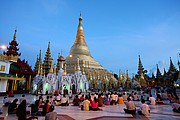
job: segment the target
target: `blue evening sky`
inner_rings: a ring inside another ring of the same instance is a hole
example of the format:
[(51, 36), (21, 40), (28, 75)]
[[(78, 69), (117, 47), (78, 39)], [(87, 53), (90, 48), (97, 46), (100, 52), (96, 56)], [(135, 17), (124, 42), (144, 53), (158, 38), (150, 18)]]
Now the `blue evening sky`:
[(138, 65), (138, 55), (140, 54), (144, 68), (149, 71), (155, 67), (157, 63), (165, 65), (167, 71), (170, 57), (172, 57), (173, 62), (177, 69), (178, 52), (180, 54), (180, 0), (0, 0), (0, 45), (4, 44), (7, 45), (12, 39), (16, 26), (17, 28), (17, 41), (18, 41), (21, 54), (22, 54), (20, 58), (28, 60), (29, 64), (34, 68), (35, 61), (40, 49), (42, 50), (43, 60), (49, 40), (51, 43), (51, 52), (55, 64), (58, 56), (62, 49), (62, 55), (66, 58), (70, 51), (70, 49), (74, 42), (76, 35), (80, 10), (83, 17), (83, 24), (86, 43), (90, 49), (91, 55), (108, 70), (118, 74), (118, 70), (120, 69), (124, 72), (129, 69), (130, 74), (137, 73)]

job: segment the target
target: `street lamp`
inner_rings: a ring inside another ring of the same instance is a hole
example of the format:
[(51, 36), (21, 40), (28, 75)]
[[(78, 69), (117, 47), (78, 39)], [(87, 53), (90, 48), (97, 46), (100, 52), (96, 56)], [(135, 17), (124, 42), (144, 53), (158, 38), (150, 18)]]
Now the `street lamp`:
[(3, 51), (6, 50), (7, 46), (5, 45), (1, 45), (0, 48), (2, 51), (2, 55), (3, 53)]

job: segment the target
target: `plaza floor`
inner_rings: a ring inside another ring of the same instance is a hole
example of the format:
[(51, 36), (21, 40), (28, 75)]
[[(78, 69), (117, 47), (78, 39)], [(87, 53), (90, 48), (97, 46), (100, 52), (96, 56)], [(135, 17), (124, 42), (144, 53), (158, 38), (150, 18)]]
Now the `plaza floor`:
[[(101, 108), (104, 110), (100, 111), (81, 111), (80, 108), (74, 106), (68, 105), (70, 106), (56, 106), (55, 108), (55, 112), (57, 112), (59, 120), (110, 120), (108, 119), (115, 120), (119, 120), (117, 119), (126, 120), (133, 120), (137, 119), (148, 120), (180, 120), (180, 113), (174, 113), (170, 104), (166, 105), (160, 105), (150, 106), (151, 112), (151, 113), (149, 117), (141, 116), (137, 114), (135, 115), (127, 114), (123, 111), (124, 105), (106, 106)], [(31, 103), (35, 98), (36, 100), (36, 96), (28, 94), (26, 94), (26, 96), (28, 103)], [(10, 114), (9, 116), (8, 114), (7, 120), (16, 120), (17, 118), (15, 114)], [(21, 95), (15, 95), (15, 96), (8, 99), (12, 100), (16, 98), (20, 98)], [(135, 102), (137, 108), (137, 110), (140, 105), (140, 102)], [(0, 106), (2, 106), (2, 103), (3, 97), (0, 97)], [(46, 118), (44, 117), (38, 117), (38, 120), (43, 120)], [(45, 95), (44, 97), (46, 97)]]

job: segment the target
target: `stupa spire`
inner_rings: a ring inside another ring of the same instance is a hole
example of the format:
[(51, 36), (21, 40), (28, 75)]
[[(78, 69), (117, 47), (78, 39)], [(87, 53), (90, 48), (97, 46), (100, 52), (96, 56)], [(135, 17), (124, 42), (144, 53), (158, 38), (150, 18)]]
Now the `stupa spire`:
[(34, 71), (37, 72), (39, 75), (39, 56), (37, 54), (36, 64), (35, 62)]
[(70, 54), (77, 54), (90, 55), (90, 52), (88, 47), (86, 43), (84, 38), (84, 34), (82, 22), (82, 16), (80, 12), (79, 22), (77, 30), (76, 39), (72, 47), (71, 48)]
[[(79, 22), (78, 24), (76, 38), (72, 47), (71, 46), (70, 54), (66, 57), (67, 73), (69, 73), (74, 74), (77, 68), (76, 69), (77, 62), (77, 58), (79, 58), (79, 61), (82, 61), (80, 62), (79, 63), (80, 70), (82, 70), (84, 66), (85, 70), (86, 68), (85, 72), (88, 70), (86, 69), (91, 69), (91, 68), (93, 69), (104, 70), (104, 68), (90, 55), (90, 51), (86, 43), (84, 36), (84, 32), (82, 22), (83, 19), (81, 13), (79, 17)], [(83, 60), (85, 62), (82, 62)]]
[(172, 61), (171, 56), (170, 58), (170, 66), (168, 72), (169, 74), (174, 73), (177, 71)]
[(138, 64), (138, 73), (140, 76), (142, 72), (143, 74), (144, 69), (141, 61), (140, 55), (138, 55), (139, 59)]
[(14, 33), (13, 40), (14, 41), (16, 41), (16, 36), (17, 28), (16, 28)]
[(53, 59), (51, 57), (50, 47), (50, 43), (49, 41), (48, 46), (45, 56), (43, 66), (44, 71), (45, 69), (45, 75), (47, 75), (48, 74), (51, 67), (52, 61)]
[(156, 78), (161, 78), (162, 76), (162, 75), (159, 69), (158, 64), (156, 65), (157, 67)]

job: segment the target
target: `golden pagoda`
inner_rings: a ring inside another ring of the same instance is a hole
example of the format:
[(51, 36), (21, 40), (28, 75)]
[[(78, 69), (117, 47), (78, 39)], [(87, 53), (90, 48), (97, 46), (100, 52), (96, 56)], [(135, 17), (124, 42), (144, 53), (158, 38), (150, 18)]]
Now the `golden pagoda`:
[(90, 51), (85, 41), (84, 37), (84, 33), (82, 23), (82, 18), (81, 13), (79, 19), (79, 24), (77, 30), (76, 39), (72, 47), (71, 48), (70, 53), (67, 57), (66, 60), (67, 69), (67, 73), (69, 73), (73, 74), (75, 72), (76, 68), (77, 58), (79, 58), (80, 69), (81, 71), (83, 67), (96, 69), (100, 69), (103, 70), (104, 68), (90, 55)]
[[(66, 57), (66, 61), (65, 66), (66, 64), (66, 70), (67, 74), (74, 74), (76, 70), (77, 71), (80, 71), (87, 76), (87, 79), (91, 81), (90, 83), (90, 87), (94, 89), (101, 89), (106, 90), (114, 86), (114, 87), (117, 85), (114, 85), (115, 83), (113, 74), (104, 69), (102, 65), (98, 62), (91, 56), (90, 51), (85, 41), (84, 37), (84, 33), (82, 23), (82, 18), (81, 14), (80, 14), (76, 37), (75, 41), (72, 47), (71, 46), (70, 54)], [(111, 79), (111, 84), (109, 84), (109, 82)]]

